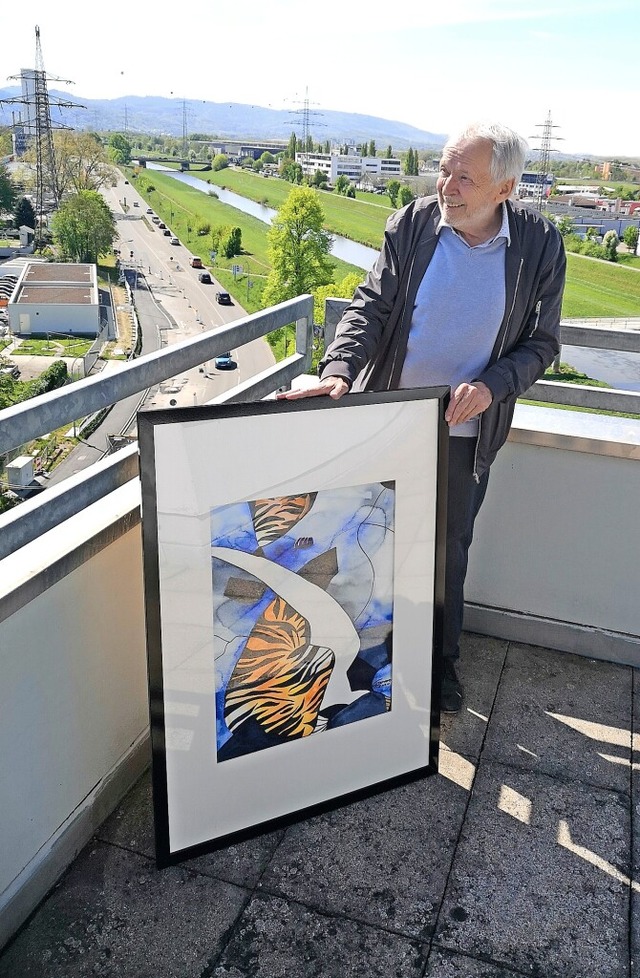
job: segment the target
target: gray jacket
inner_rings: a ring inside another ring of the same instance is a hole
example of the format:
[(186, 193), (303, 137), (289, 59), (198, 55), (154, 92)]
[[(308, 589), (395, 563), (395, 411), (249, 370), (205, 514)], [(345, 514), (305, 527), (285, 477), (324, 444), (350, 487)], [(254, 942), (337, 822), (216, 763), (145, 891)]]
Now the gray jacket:
[[(565, 278), (566, 260), (562, 239), (556, 228), (542, 216), (507, 200), (511, 241), (505, 256), (506, 294), (505, 314), (488, 364), (475, 380), (484, 383), (494, 396), (491, 405), (480, 417), (474, 469), (477, 478), (488, 468), (508, 436), (516, 401), (543, 373), (560, 350), (559, 335), (560, 313)], [(436, 231), (441, 215), (436, 197), (420, 198), (393, 214), (387, 222), (382, 249), (374, 266), (362, 285), (358, 287), (336, 330), (336, 335), (319, 366), (320, 377), (339, 376), (348, 381), (354, 390), (381, 390), (397, 388), (402, 369), (417, 290), (439, 240)]]

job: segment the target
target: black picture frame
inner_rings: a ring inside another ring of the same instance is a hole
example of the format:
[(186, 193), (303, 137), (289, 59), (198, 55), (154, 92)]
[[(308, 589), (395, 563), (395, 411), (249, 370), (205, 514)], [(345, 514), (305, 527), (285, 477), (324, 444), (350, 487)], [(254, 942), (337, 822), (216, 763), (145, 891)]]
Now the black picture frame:
[(144, 411), (138, 414), (141, 485), (145, 609), (152, 752), (152, 776), (157, 865), (167, 866), (437, 771), (445, 557), (448, 428), (444, 419), (448, 386), (377, 393), (353, 393), (337, 401), (323, 397)]

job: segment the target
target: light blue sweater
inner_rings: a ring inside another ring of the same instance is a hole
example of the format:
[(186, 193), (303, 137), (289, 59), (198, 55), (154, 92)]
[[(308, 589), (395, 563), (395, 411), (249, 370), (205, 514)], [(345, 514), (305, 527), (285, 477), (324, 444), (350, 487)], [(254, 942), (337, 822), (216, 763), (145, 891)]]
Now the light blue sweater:
[[(453, 229), (445, 225), (440, 228), (438, 244), (418, 290), (410, 328), (407, 351), (400, 380), (400, 388), (448, 385), (454, 390), (461, 382), (470, 382), (479, 375), (488, 363), (505, 312), (505, 249), (508, 244), (502, 230), (492, 240), (471, 248)], [(450, 435), (472, 437), (478, 433), (478, 418), (450, 428)]]

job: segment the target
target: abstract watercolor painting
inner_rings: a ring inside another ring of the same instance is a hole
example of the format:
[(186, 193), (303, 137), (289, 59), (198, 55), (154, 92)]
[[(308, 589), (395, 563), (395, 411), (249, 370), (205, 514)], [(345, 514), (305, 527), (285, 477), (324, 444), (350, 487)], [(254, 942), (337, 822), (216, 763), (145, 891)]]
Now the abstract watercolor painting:
[(219, 761), (319, 733), (392, 710), (393, 559), (395, 484), (373, 484), (257, 500), (214, 508), (211, 514), (212, 571), (216, 684), (216, 748)]

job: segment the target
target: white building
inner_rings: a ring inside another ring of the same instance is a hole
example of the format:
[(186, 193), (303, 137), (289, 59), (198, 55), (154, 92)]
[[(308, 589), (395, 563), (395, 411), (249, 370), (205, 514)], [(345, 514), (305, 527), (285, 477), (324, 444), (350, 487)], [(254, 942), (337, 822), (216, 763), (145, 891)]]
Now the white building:
[[(524, 171), (516, 189), (516, 194), (517, 198), (532, 197), (536, 195), (540, 177), (539, 173), (535, 171)], [(552, 173), (548, 173), (544, 175), (544, 197), (548, 197), (554, 182), (554, 178)]]
[(97, 270), (95, 264), (49, 263), (26, 262), (18, 277), (7, 306), (9, 324), (12, 333), (23, 336), (43, 336), (49, 334), (79, 335), (87, 337), (96, 336), (100, 331), (100, 312)]
[(318, 171), (326, 174), (329, 183), (334, 184), (339, 176), (346, 176), (352, 184), (357, 184), (364, 178), (391, 178), (401, 175), (401, 162), (397, 158), (363, 157), (356, 153), (344, 154), (332, 153), (328, 154), (320, 153), (296, 153), (296, 162), (302, 166), (303, 174), (312, 176)]

